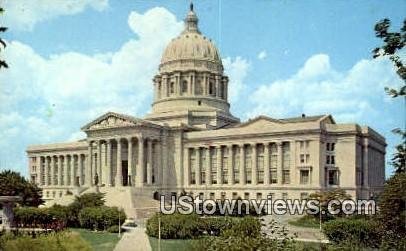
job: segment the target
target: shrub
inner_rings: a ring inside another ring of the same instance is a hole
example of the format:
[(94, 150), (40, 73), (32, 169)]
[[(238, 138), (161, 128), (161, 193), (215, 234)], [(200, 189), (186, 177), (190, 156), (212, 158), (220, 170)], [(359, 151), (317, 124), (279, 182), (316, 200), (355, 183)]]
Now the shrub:
[(336, 244), (351, 243), (356, 244), (358, 243), (360, 247), (366, 247), (375, 248), (379, 246), (380, 242), (380, 231), (379, 224), (376, 222), (371, 220), (351, 219), (347, 219), (344, 218), (340, 219), (332, 220), (323, 224), (323, 231), (330, 241)]
[[(124, 223), (126, 216), (123, 210), (120, 210), (116, 207), (109, 207), (103, 206), (101, 207), (88, 207), (81, 210), (79, 214), (79, 220), (81, 227), (89, 229), (100, 230), (106, 230), (108, 227), (119, 224), (119, 221)], [(120, 216), (120, 221), (119, 219)]]
[(168, 215), (160, 214), (155, 214), (154, 216), (147, 220), (146, 231), (149, 236), (155, 237), (159, 237), (159, 231), (158, 226), (159, 222), (159, 218), (161, 218), (161, 238), (166, 239), (190, 239), (195, 238), (199, 236), (203, 233), (201, 225), (199, 218), (196, 214), (187, 215), (177, 214)]
[(221, 233), (223, 231), (230, 228), (237, 220), (230, 217), (208, 217), (206, 218), (201, 218), (200, 224), (202, 231), (203, 231), (209, 235), (215, 236), (219, 236)]
[(107, 230), (108, 232), (113, 233), (118, 233), (119, 231), (119, 226), (118, 225), (114, 225), (107, 228)]

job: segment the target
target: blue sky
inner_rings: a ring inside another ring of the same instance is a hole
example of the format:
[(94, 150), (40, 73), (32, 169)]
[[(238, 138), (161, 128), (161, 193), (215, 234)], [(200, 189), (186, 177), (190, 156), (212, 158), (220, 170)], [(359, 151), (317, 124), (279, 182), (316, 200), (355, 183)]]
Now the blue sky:
[[(52, 1), (6, 0), (3, 4), (6, 11), (0, 21), (10, 28), (5, 37), (9, 45), (4, 54), (11, 68), (0, 73), (0, 169), (12, 168), (27, 174), (25, 149), (28, 144), (56, 142), (82, 138), (80, 127), (106, 111), (122, 112), (142, 117), (148, 112), (152, 98), (152, 77), (156, 72), (162, 51), (167, 43), (182, 30), (182, 21), (188, 9), (189, 1), (126, 1), (98, 0), (68, 1)], [(324, 1), (258, 0), (254, 1), (210, 0), (194, 1), (201, 31), (213, 40), (219, 48), (226, 71), (231, 81), (231, 103), (233, 113), (244, 120), (262, 114), (277, 118), (301, 115), (332, 114), (337, 122), (367, 124), (385, 136), (388, 143), (388, 158), (399, 139), (390, 133), (391, 129), (405, 126), (404, 101), (390, 99), (384, 93), (383, 86), (396, 86), (401, 83), (387, 59), (371, 60), (371, 50), (381, 43), (374, 35), (373, 27), (376, 22), (385, 17), (392, 19), (394, 29), (398, 29), (406, 15), (406, 1)], [(387, 176), (392, 171), (388, 167)]]

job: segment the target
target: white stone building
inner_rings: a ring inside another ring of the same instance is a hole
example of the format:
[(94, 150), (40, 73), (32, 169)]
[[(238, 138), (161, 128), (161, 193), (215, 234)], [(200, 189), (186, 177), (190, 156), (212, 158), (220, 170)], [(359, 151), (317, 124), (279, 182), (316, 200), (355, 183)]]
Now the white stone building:
[(198, 20), (192, 6), (185, 20), (185, 30), (170, 42), (163, 54), (157, 75), (153, 79), (154, 97), (151, 114), (142, 119), (128, 115), (108, 112), (82, 127), (88, 138), (75, 142), (28, 146), (29, 172), (32, 180), (44, 189), (44, 199), (49, 203), (67, 203), (76, 194), (98, 190), (105, 192), (108, 204), (122, 206), (131, 213), (131, 209), (152, 206), (149, 200), (158, 194), (178, 194), (184, 191), (196, 195), (201, 194), (206, 198), (265, 198), (269, 193), (278, 198), (302, 198), (313, 192), (340, 187), (346, 190), (355, 198), (369, 198), (382, 189), (385, 175), (385, 138), (367, 126), (352, 124), (337, 124), (331, 115), (311, 116), (302, 115), (294, 118), (276, 119), (262, 115), (243, 123), (230, 113), (228, 99), (228, 77), (224, 75), (220, 54), (210, 39), (201, 34), (198, 28)]

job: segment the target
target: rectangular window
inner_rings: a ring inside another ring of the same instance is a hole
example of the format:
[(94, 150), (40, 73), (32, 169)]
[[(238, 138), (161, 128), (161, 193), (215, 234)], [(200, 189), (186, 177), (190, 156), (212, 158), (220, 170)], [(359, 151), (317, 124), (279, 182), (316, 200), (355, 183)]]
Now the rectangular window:
[(277, 169), (270, 169), (270, 183), (273, 184), (277, 184)]
[(215, 193), (210, 193), (210, 199), (213, 200), (215, 199)]
[(211, 176), (212, 184), (217, 184), (217, 150), (216, 148), (212, 148), (211, 151)]
[(247, 147), (246, 150), (245, 162), (246, 174), (246, 182), (247, 184), (251, 184), (252, 182), (252, 158), (251, 160), (252, 153), (252, 149), (251, 147)]
[(282, 146), (283, 163), (281, 164), (283, 164), (283, 168), (289, 168), (290, 166), (290, 146), (289, 142), (284, 142)]
[(258, 174), (257, 173), (258, 180), (258, 184), (264, 184), (264, 149), (263, 145), (260, 145), (258, 148), (257, 164), (257, 168)]
[(260, 200), (262, 199), (262, 193), (257, 193), (256, 197), (258, 197), (255, 199)]
[(308, 198), (308, 193), (301, 193), (300, 195), (300, 199), (303, 200), (304, 200)]
[(221, 200), (225, 200), (226, 198), (226, 193), (225, 192), (221, 192)]
[(206, 153), (207, 149), (201, 149), (201, 171), (200, 175), (201, 184), (205, 184), (206, 182), (206, 165), (207, 167)]
[(330, 143), (326, 143), (326, 151), (330, 151)]
[(335, 157), (333, 154), (331, 157), (330, 155), (331, 164), (334, 165), (335, 165)]
[(282, 200), (287, 200), (288, 198), (288, 194), (286, 193), (282, 193)]
[(228, 184), (228, 152), (229, 152), (227, 147), (223, 149), (222, 164), (222, 180), (224, 184)]
[(235, 184), (239, 184), (240, 174), (240, 149), (237, 147), (235, 147), (234, 152), (234, 169), (233, 173), (234, 177), (234, 182)]
[(282, 183), (285, 184), (290, 184), (290, 170), (282, 170)]
[(247, 199), (248, 201), (249, 197), (250, 197), (248, 192), (244, 193), (244, 199)]
[(326, 158), (326, 164), (328, 164), (329, 166), (330, 162), (330, 155), (327, 155)]
[(305, 163), (305, 154), (300, 154), (300, 163), (303, 164)]
[(339, 185), (339, 175), (338, 170), (330, 170), (328, 171), (329, 185)]
[(310, 175), (308, 174), (310, 173), (309, 170), (300, 170), (300, 184), (308, 184), (309, 182)]
[(232, 198), (235, 199), (239, 198), (238, 197), (238, 196), (237, 192), (233, 192), (232, 194)]
[(191, 175), (190, 173), (191, 179), (191, 184), (196, 184), (196, 153), (194, 149), (190, 149), (190, 169)]
[(330, 147), (330, 151), (335, 151), (335, 143), (331, 143)]

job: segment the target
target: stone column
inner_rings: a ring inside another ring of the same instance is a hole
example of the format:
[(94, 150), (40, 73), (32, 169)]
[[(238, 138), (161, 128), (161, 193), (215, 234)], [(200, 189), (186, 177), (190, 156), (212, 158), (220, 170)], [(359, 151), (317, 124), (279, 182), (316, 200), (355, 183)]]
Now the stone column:
[(121, 187), (122, 186), (123, 186), (122, 168), (122, 146), (121, 139), (119, 138), (116, 139), (117, 143), (117, 148), (116, 171), (115, 182), (115, 186)]
[(70, 165), (71, 177), (70, 186), (76, 186), (76, 178), (75, 180), (76, 175), (75, 170), (74, 155), (70, 155), (70, 159), (69, 164)]
[(63, 172), (62, 167), (63, 169), (62, 156), (59, 156), (57, 157), (58, 161), (58, 185), (61, 186), (62, 186), (63, 180), (63, 175), (62, 177)]
[(38, 177), (38, 186), (42, 186), (43, 185), (42, 180), (42, 175), (43, 171), (42, 169), (44, 165), (43, 158), (44, 157), (40, 156), (38, 157), (39, 161)]
[(206, 166), (206, 183), (207, 185), (211, 185), (212, 184), (211, 175), (211, 150), (210, 152), (211, 148), (209, 147), (208, 146), (206, 153), (206, 161), (207, 165)]
[(224, 85), (224, 89), (223, 87), (224, 91), (224, 95), (223, 93), (224, 99), (225, 100), (227, 101), (228, 97), (228, 81), (226, 80), (223, 81)]
[(133, 151), (132, 138), (130, 137), (127, 138), (128, 146), (128, 174), (130, 175), (129, 184), (127, 185), (132, 186), (133, 186), (134, 177), (133, 162)]
[(106, 182), (109, 187), (113, 186), (112, 185), (112, 164), (111, 166), (112, 159), (112, 155), (111, 157), (112, 151), (112, 144), (110, 139), (109, 138), (106, 142), (107, 152), (106, 151), (107, 156), (106, 171), (107, 169), (106, 178)]
[(242, 145), (239, 145), (240, 151), (240, 184), (246, 184), (245, 167), (245, 149), (244, 144), (240, 144)]
[(185, 176), (185, 185), (188, 186), (190, 185), (190, 180), (191, 176), (190, 178), (191, 170), (190, 153), (190, 149), (188, 148), (185, 149), (186, 155), (185, 153), (186, 158), (186, 162), (185, 164), (186, 166), (185, 171), (186, 169)]
[(201, 154), (200, 149), (198, 146), (196, 149), (195, 147), (196, 155), (196, 185), (201, 185)]
[(82, 158), (82, 154), (77, 154), (77, 159), (79, 178), (79, 186), (82, 186), (84, 182), (83, 177), (84, 169), (83, 171), (84, 167), (85, 156), (83, 157)]
[(222, 176), (222, 151), (221, 146), (216, 146), (217, 152), (217, 184), (221, 184), (223, 183)]
[(234, 183), (234, 167), (233, 150), (233, 145), (231, 144), (232, 145), (228, 145), (228, 154), (229, 152), (228, 161), (228, 176), (229, 176), (228, 180), (228, 184), (233, 185)]
[(51, 170), (51, 174), (50, 185), (56, 185), (55, 182), (56, 184), (55, 179), (55, 167), (54, 156), (51, 156), (50, 164)]
[(221, 92), (220, 88), (221, 90), (221, 82), (220, 84), (219, 76), (216, 75), (215, 78), (216, 94), (215, 96), (218, 98), (221, 96), (220, 94)]
[(264, 145), (264, 183), (265, 185), (269, 185), (270, 183), (270, 146), (269, 142), (266, 142)]
[(139, 169), (137, 173), (138, 175), (138, 185), (140, 186), (144, 186), (144, 165), (144, 141), (143, 137), (138, 137), (138, 142), (139, 146), (138, 148), (139, 152), (138, 157), (138, 163), (139, 161), (138, 167)]
[(64, 171), (64, 185), (67, 186), (68, 186), (69, 182), (67, 181), (69, 181), (68, 177), (69, 173), (67, 160), (67, 155), (65, 155), (63, 156), (64, 162), (63, 161)]
[(282, 180), (283, 160), (282, 151), (282, 147), (283, 143), (281, 142), (277, 142), (277, 150), (278, 154), (277, 159), (277, 175), (278, 183), (279, 185), (283, 184)]
[(93, 162), (92, 159), (93, 159), (92, 152), (92, 143), (90, 140), (88, 147), (87, 162), (86, 169), (87, 167), (86, 174), (86, 185), (88, 186), (92, 186), (93, 184), (92, 178), (93, 180), (92, 163)]
[(98, 180), (98, 184), (96, 185), (100, 185), (102, 182), (102, 150), (101, 152), (102, 144), (100, 139), (97, 143), (98, 150), (97, 157), (97, 170)]
[(255, 144), (252, 144), (252, 178), (252, 183), (253, 185), (257, 185), (258, 183), (258, 165), (257, 156), (258, 158), (257, 149), (257, 143), (253, 143)]
[(148, 154), (147, 152), (148, 157), (147, 164), (147, 183), (148, 185), (152, 184), (152, 166), (153, 162), (152, 153), (152, 139), (148, 139), (147, 144), (147, 148)]

